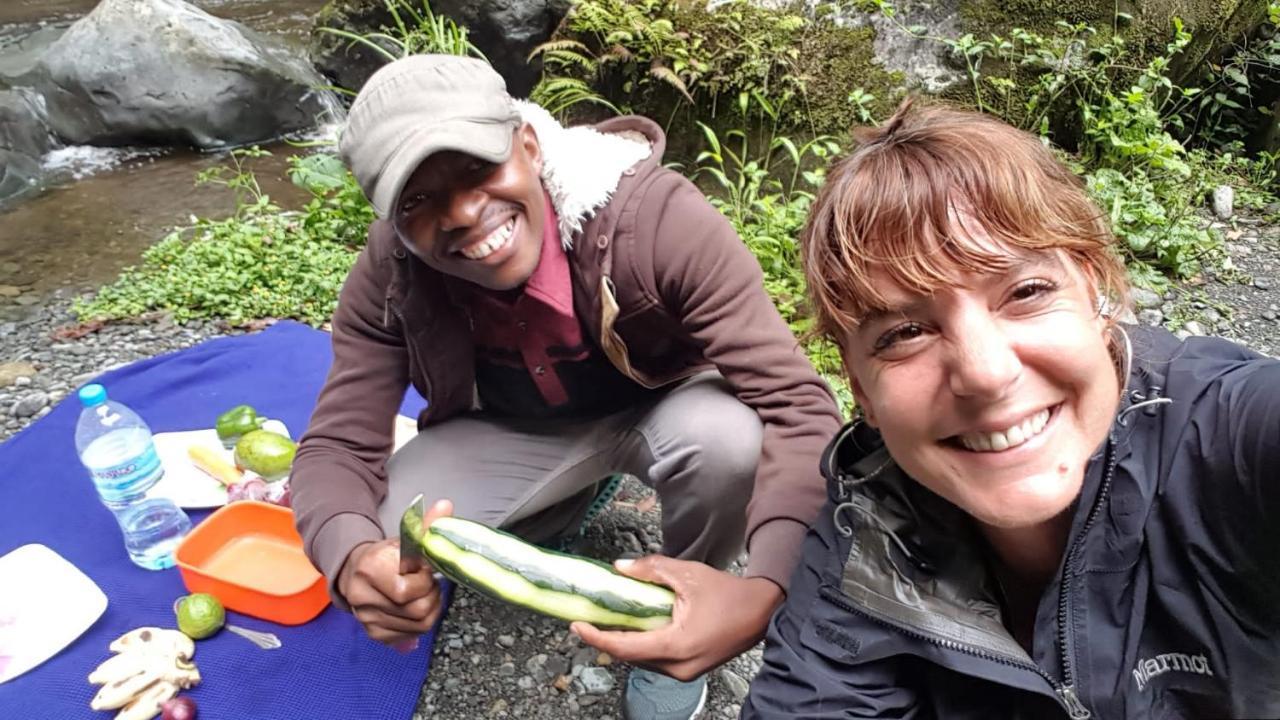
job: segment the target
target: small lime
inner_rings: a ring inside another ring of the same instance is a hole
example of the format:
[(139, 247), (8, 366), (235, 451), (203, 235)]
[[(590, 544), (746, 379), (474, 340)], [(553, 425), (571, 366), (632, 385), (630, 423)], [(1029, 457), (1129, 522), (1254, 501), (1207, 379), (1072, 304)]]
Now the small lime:
[(180, 599), (176, 611), (178, 627), (182, 632), (193, 639), (203, 639), (211, 636), (223, 627), (225, 620), (225, 611), (221, 603), (215, 596), (205, 593), (195, 593)]

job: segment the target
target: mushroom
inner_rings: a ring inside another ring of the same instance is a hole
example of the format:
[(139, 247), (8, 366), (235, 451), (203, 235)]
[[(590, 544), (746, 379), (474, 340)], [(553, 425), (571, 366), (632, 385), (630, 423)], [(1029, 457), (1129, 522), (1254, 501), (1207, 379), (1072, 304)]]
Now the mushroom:
[(161, 680), (149, 686), (115, 716), (115, 720), (149, 720), (162, 712), (162, 704), (179, 693), (179, 686), (167, 681)]
[(189, 637), (179, 631), (152, 627), (143, 627), (130, 631), (112, 643), (109, 648), (113, 652), (122, 652), (132, 650), (144, 650), (179, 656), (185, 659), (191, 658), (195, 653), (194, 643)]
[(90, 702), (90, 707), (94, 710), (106, 710), (120, 708), (130, 703), (146, 689), (161, 679), (161, 669), (149, 667), (132, 675), (116, 681), (103, 685), (99, 691)]
[(160, 713), (161, 704), (175, 695), (181, 689), (192, 687), (201, 681), (200, 673), (191, 658), (194, 653), (194, 644), (184, 633), (152, 627), (143, 627), (126, 633), (109, 646), (117, 654), (104, 661), (89, 676), (89, 682), (103, 685), (89, 704), (93, 710), (105, 710), (123, 708), (117, 717), (127, 720), (146, 720)]

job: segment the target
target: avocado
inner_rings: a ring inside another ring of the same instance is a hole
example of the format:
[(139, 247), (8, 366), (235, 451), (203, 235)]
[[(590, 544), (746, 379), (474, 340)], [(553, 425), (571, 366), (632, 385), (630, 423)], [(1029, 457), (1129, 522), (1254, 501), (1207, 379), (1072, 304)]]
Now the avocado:
[(247, 432), (236, 443), (233, 455), (236, 464), (259, 475), (268, 482), (278, 481), (288, 475), (297, 447), (291, 439), (278, 433), (260, 429)]

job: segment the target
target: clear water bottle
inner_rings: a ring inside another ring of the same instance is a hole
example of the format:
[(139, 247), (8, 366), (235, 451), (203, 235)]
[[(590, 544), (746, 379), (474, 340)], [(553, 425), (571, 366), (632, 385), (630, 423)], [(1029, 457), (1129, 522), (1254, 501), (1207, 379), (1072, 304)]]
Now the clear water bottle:
[(163, 475), (164, 470), (156, 451), (149, 427), (137, 414), (122, 404), (108, 399), (105, 389), (100, 384), (91, 384), (79, 389), (78, 396), (83, 406), (76, 429), (76, 449), (82, 463), (90, 473), (102, 502), (115, 516), (124, 536), (126, 550), (134, 563), (144, 568), (158, 570), (175, 565), (174, 552), (178, 544), (191, 528), (190, 518), (170, 499), (148, 495)]

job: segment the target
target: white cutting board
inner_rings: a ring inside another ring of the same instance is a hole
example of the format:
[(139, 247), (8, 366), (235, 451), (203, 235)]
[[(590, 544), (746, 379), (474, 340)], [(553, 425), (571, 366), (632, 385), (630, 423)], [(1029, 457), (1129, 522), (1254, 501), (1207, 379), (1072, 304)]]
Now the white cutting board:
[[(166, 473), (151, 492), (171, 499), (182, 508), (195, 509), (219, 507), (227, 503), (227, 488), (220, 482), (197, 468), (189, 458), (188, 448), (193, 445), (203, 445), (221, 454), (229, 463), (233, 463), (233, 452), (224, 448), (214, 428), (190, 431), (158, 433), (154, 436), (155, 445)], [(396, 415), (393, 450), (398, 450), (417, 433), (416, 420), (402, 415)], [(263, 428), (291, 437), (288, 428), (281, 422), (271, 419)], [(246, 476), (254, 476), (247, 472)]]
[[(154, 435), (155, 446), (165, 471), (163, 477), (148, 494), (170, 498), (181, 508), (195, 509), (219, 507), (228, 503), (227, 487), (195, 466), (188, 455), (188, 448), (194, 445), (204, 446), (218, 453), (229, 463), (233, 463), (233, 451), (224, 448), (214, 428), (200, 430), (159, 433)], [(291, 437), (287, 427), (281, 422), (271, 419), (262, 428)]]
[(108, 601), (101, 589), (77, 568), (48, 547), (40, 544), (28, 544), (20, 547), (0, 557), (0, 683), (6, 682), (34, 668), (55, 655), (85, 632), (105, 611)]

